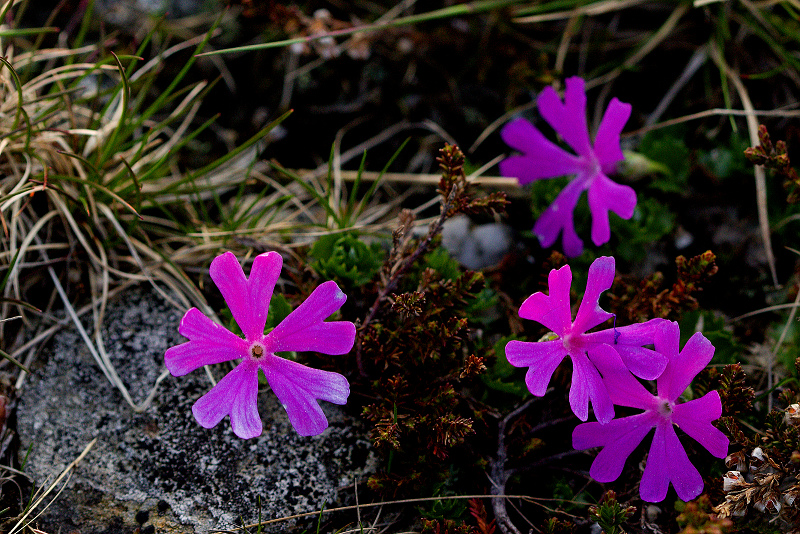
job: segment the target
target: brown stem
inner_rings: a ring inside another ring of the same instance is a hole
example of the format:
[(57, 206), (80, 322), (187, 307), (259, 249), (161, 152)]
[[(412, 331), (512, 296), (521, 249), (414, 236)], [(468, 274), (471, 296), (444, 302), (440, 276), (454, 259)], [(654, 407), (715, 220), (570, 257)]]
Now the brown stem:
[[(441, 232), (444, 223), (452, 206), (459, 188), (458, 184), (453, 184), (446, 200), (442, 203), (440, 216), (431, 225), (425, 238), (419, 244), (412, 254), (405, 259), (400, 267), (396, 270), (378, 295), (363, 323), (358, 327), (362, 334), (376, 316), (382, 302), (396, 287), (400, 280), (417, 260), (422, 255), (427, 251), (434, 237)], [(358, 369), (361, 376), (367, 377), (363, 364), (361, 345), (361, 337), (359, 336), (356, 353), (356, 360)]]

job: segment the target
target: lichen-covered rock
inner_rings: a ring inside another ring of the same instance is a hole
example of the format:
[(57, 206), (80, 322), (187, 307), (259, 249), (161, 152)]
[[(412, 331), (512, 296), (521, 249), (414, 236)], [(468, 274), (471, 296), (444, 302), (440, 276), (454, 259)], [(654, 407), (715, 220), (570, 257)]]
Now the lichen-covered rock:
[[(372, 470), (375, 460), (364, 429), (339, 407), (322, 403), (331, 426), (318, 437), (300, 437), (293, 431), (284, 411), (270, 391), (259, 393), (259, 410), (264, 422), (264, 432), (259, 438), (244, 441), (233, 435), (227, 418), (210, 431), (199, 426), (191, 414), (191, 404), (211, 387), (202, 370), (181, 378), (167, 377), (161, 384), (153, 403), (141, 413), (135, 413), (99, 369), (76, 331), (68, 328), (55, 337), (46, 360), (25, 383), (18, 410), (19, 428), (24, 450), (33, 445), (25, 470), (40, 484), (58, 475), (94, 437), (99, 440), (74, 472), (68, 488), (39, 523), (48, 531), (70, 532), (77, 526), (82, 533), (106, 531), (113, 518), (116, 533), (140, 528), (143, 514), (162, 522), (161, 532), (171, 523), (187, 532), (203, 533), (258, 519), (257, 501), (260, 496), (262, 519), (278, 518), (316, 510), (340, 501), (353, 491), (339, 491)], [(176, 331), (181, 314), (150, 291), (132, 291), (115, 302), (108, 309), (103, 336), (110, 359), (136, 402), (142, 402), (164, 369), (163, 356), (168, 346), (185, 341)], [(92, 510), (92, 502), (102, 503), (102, 513)]]

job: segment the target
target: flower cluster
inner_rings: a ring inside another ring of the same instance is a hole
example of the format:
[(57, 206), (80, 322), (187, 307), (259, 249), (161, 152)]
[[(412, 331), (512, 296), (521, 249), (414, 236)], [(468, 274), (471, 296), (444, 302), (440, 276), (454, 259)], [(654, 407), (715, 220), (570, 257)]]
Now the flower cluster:
[(567, 78), (563, 102), (552, 87), (545, 88), (537, 98), (537, 106), (541, 115), (578, 155), (571, 154), (549, 140), (527, 120), (519, 117), (507, 124), (501, 131), (501, 137), (512, 148), (522, 153), (507, 158), (499, 164), (501, 175), (517, 178), (522, 185), (536, 180), (571, 175), (575, 176), (536, 222), (533, 231), (545, 248), (551, 246), (561, 232), (564, 252), (568, 256), (580, 256), (584, 244), (574, 229), (573, 213), (579, 198), (583, 192), (588, 190), (588, 203), (592, 216), (591, 237), (595, 245), (605, 244), (610, 238), (609, 211), (613, 211), (623, 219), (629, 219), (633, 214), (637, 199), (633, 188), (615, 183), (607, 175), (615, 172), (618, 162), (624, 159), (620, 146), (620, 134), (631, 113), (631, 106), (613, 97), (603, 116), (592, 147), (586, 120), (586, 97), (583, 80), (578, 77)]
[[(655, 430), (639, 490), (643, 501), (663, 501), (671, 484), (681, 500), (692, 500), (702, 492), (703, 480), (686, 453), (675, 430), (675, 425), (719, 459), (727, 456), (729, 439), (711, 423), (721, 416), (722, 404), (717, 390), (683, 403), (678, 401), (696, 375), (710, 362), (715, 349), (701, 333), (694, 334), (681, 350), (678, 323), (662, 319), (590, 331), (616, 317), (599, 306), (600, 295), (612, 286), (615, 275), (614, 257), (600, 257), (590, 265), (584, 297), (573, 319), (570, 301), (572, 275), (569, 265), (549, 272), (548, 295), (538, 291), (521, 304), (519, 317), (539, 322), (553, 333), (539, 342), (510, 341), (504, 350), (508, 361), (516, 367), (527, 367), (526, 384), (532, 395), (543, 396), (557, 367), (568, 357), (573, 367), (568, 399), (572, 410), (582, 422), (573, 430), (572, 441), (575, 449), (601, 448), (591, 466), (590, 475), (599, 482), (616, 481), (633, 450)], [(271, 331), (265, 333), (269, 303), (283, 264), (279, 254), (271, 252), (255, 257), (249, 279), (231, 252), (216, 257), (210, 267), (211, 278), (220, 290), (245, 338), (239, 337), (193, 308), (182, 318), (178, 332), (190, 341), (166, 350), (165, 365), (174, 376), (181, 376), (207, 365), (239, 360), (239, 364), (192, 406), (193, 415), (203, 427), (212, 428), (229, 415), (234, 434), (244, 439), (260, 435), (263, 427), (257, 410), (258, 374), (262, 371), (299, 435), (317, 435), (329, 425), (317, 399), (344, 405), (349, 395), (348, 379), (337, 373), (312, 369), (275, 354), (287, 351), (316, 351), (337, 356), (353, 349), (356, 330), (351, 321), (324, 321), (344, 304), (346, 297), (332, 280), (319, 285), (304, 302)], [(566, 255), (580, 255), (583, 245), (574, 228), (573, 211), (583, 191), (587, 191), (592, 220), (591, 240), (598, 246), (610, 239), (609, 210), (630, 219), (637, 202), (632, 188), (614, 183), (608, 177), (624, 157), (619, 145), (621, 131), (630, 115), (631, 106), (612, 98), (592, 145), (586, 121), (586, 96), (582, 78), (567, 78), (563, 102), (553, 88), (546, 88), (536, 100), (541, 114), (576, 154), (562, 150), (525, 119), (516, 119), (503, 128), (502, 139), (523, 154), (506, 158), (500, 165), (502, 174), (517, 177), (521, 184), (571, 174), (575, 176), (533, 227), (543, 246), (551, 246), (561, 233)], [(615, 405), (638, 409), (641, 413), (615, 419)], [(656, 381), (654, 394), (638, 380)], [(462, 431), (471, 430), (471, 421), (460, 421)], [(588, 423), (590, 405), (597, 421)]]
[[(727, 422), (735, 441), (737, 450), (725, 457), (725, 465), (729, 470), (723, 477), (724, 501), (713, 509), (721, 518), (740, 517), (751, 523), (766, 523), (794, 533), (800, 523), (800, 452), (800, 404), (792, 403), (782, 410), (773, 409), (766, 417), (764, 434), (749, 438), (732, 422)], [(783, 401), (797, 400), (796, 392), (788, 388), (782, 392)]]
[[(529, 297), (520, 308), (521, 317), (539, 322), (551, 330), (558, 339), (535, 343), (512, 341), (506, 346), (506, 356), (512, 365), (529, 368), (525, 381), (532, 394), (540, 396), (544, 395), (553, 372), (566, 355), (572, 360), (573, 374), (569, 397), (573, 412), (583, 421), (587, 420), (590, 401), (598, 421), (578, 425), (573, 433), (573, 446), (579, 450), (602, 447), (590, 470), (591, 477), (601, 482), (610, 482), (618, 478), (628, 457), (654, 427), (655, 431), (640, 488), (642, 500), (656, 502), (664, 500), (671, 482), (681, 500), (690, 500), (702, 493), (703, 481), (697, 469), (692, 465), (675, 432), (675, 424), (718, 458), (725, 458), (729, 439), (711, 423), (721, 416), (721, 400), (716, 390), (686, 403), (677, 402), (692, 380), (711, 360), (715, 348), (698, 332), (679, 350), (680, 331), (676, 322), (657, 319), (638, 324), (586, 333), (613, 316), (599, 307), (599, 295), (613, 283), (615, 267), (613, 257), (601, 257), (594, 261), (589, 270), (586, 292), (573, 322), (570, 309), (571, 272), (568, 265), (550, 272), (549, 279), (549, 295), (537, 293)], [(613, 405), (632, 407), (643, 410), (641, 414), (615, 419)], [(647, 380), (657, 379), (657, 394), (653, 395), (632, 374)], [(654, 350), (643, 347), (652, 343)]]
[(181, 321), (178, 332), (190, 341), (168, 349), (165, 355), (166, 368), (175, 376), (182, 376), (203, 366), (240, 359), (240, 363), (208, 392), (196, 401), (192, 408), (195, 418), (203, 427), (212, 428), (229, 414), (234, 433), (245, 440), (262, 434), (262, 423), (257, 410), (258, 372), (263, 371), (271, 388), (285, 409), (292, 425), (299, 434), (306, 436), (320, 434), (329, 424), (316, 400), (320, 399), (337, 404), (345, 404), (349, 395), (349, 384), (345, 377), (337, 373), (313, 369), (275, 355), (282, 351), (314, 351), (335, 355), (348, 353), (354, 344), (355, 328), (353, 323), (345, 321), (323, 322), (344, 304), (346, 297), (334, 281), (326, 282), (317, 287), (306, 300), (269, 333), (264, 334), (271, 297), (282, 267), (282, 257), (273, 251), (255, 257), (248, 279), (232, 252), (227, 252), (213, 259), (210, 269), (211, 278), (221, 292), (245, 338), (241, 338), (205, 316), (196, 308), (189, 309)]

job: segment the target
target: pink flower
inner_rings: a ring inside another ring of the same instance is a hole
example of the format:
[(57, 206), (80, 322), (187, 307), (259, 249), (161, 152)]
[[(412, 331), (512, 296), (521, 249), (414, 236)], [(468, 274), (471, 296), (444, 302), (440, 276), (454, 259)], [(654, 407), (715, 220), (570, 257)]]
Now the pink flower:
[(575, 176), (536, 222), (533, 230), (544, 248), (551, 246), (563, 230), (563, 247), (566, 255), (573, 257), (581, 254), (583, 245), (574, 228), (573, 213), (581, 193), (588, 189), (588, 201), (592, 217), (591, 237), (595, 245), (600, 245), (610, 240), (609, 209), (625, 220), (632, 216), (636, 203), (636, 194), (632, 188), (613, 182), (607, 175), (615, 172), (617, 163), (624, 159), (620, 146), (620, 134), (631, 113), (631, 106), (613, 97), (603, 116), (592, 148), (586, 120), (586, 97), (583, 80), (578, 77), (567, 78), (563, 104), (553, 87), (546, 87), (536, 100), (542, 116), (578, 155), (573, 155), (550, 141), (526, 119), (518, 118), (507, 124), (500, 133), (504, 141), (523, 154), (509, 157), (500, 163), (501, 174), (517, 178), (524, 185), (535, 180), (570, 175)]
[(702, 477), (690, 461), (678, 438), (673, 425), (679, 427), (716, 457), (726, 458), (729, 439), (710, 423), (721, 416), (721, 402), (718, 392), (712, 391), (700, 398), (681, 404), (675, 403), (695, 376), (710, 362), (715, 349), (701, 333), (694, 334), (679, 353), (680, 332), (676, 322), (664, 322), (655, 336), (655, 349), (667, 356), (669, 363), (657, 382), (657, 395), (653, 395), (628, 373), (619, 376), (609, 391), (615, 404), (639, 408), (645, 411), (641, 414), (614, 420), (606, 424), (588, 423), (578, 425), (573, 432), (573, 446), (580, 450), (596, 447), (603, 447), (590, 468), (590, 475), (599, 482), (610, 482), (618, 478), (628, 457), (654, 427), (655, 431), (640, 486), (641, 499), (651, 502), (663, 501), (672, 482), (680, 499), (688, 501), (698, 496), (704, 487)]
[(602, 423), (610, 421), (614, 415), (613, 405), (606, 387), (627, 367), (638, 376), (647, 379), (654, 379), (660, 375), (667, 364), (666, 357), (642, 346), (653, 343), (655, 333), (663, 320), (655, 319), (645, 323), (587, 333), (587, 331), (611, 318), (613, 314), (603, 311), (599, 305), (600, 294), (611, 287), (614, 279), (615, 262), (613, 257), (600, 257), (590, 266), (585, 294), (573, 323), (571, 315), (570, 304), (571, 271), (568, 265), (549, 273), (549, 296), (539, 292), (532, 295), (520, 306), (519, 317), (540, 322), (558, 336), (558, 340), (534, 342), (510, 341), (506, 346), (506, 357), (511, 364), (518, 367), (529, 367), (526, 377), (527, 388), (536, 396), (544, 396), (553, 373), (565, 356), (569, 356), (572, 362), (573, 372), (569, 398), (572, 411), (584, 422), (588, 417), (588, 405), (591, 401), (597, 419)]
[(345, 303), (346, 297), (334, 281), (326, 282), (317, 287), (305, 301), (268, 334), (264, 334), (270, 300), (282, 266), (282, 257), (274, 251), (259, 255), (254, 260), (248, 280), (233, 253), (227, 252), (213, 259), (210, 269), (211, 278), (219, 289), (244, 335), (243, 339), (206, 317), (196, 308), (189, 309), (181, 321), (178, 332), (191, 341), (168, 349), (165, 355), (165, 365), (174, 376), (182, 376), (203, 366), (241, 359), (239, 364), (193, 405), (192, 410), (197, 421), (205, 428), (212, 428), (229, 414), (234, 433), (245, 440), (262, 434), (262, 423), (257, 409), (258, 371), (263, 371), (271, 388), (283, 405), (294, 428), (301, 435), (315, 435), (321, 433), (329, 424), (316, 399), (320, 399), (337, 404), (345, 404), (349, 394), (349, 385), (345, 377), (337, 373), (313, 369), (275, 355), (278, 351), (315, 351), (335, 355), (349, 353), (355, 340), (355, 326), (349, 321), (322, 322)]

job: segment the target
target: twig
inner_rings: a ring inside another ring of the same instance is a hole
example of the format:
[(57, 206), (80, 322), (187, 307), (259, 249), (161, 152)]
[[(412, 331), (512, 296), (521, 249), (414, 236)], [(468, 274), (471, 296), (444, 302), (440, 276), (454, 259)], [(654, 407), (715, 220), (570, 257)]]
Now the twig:
[[(541, 398), (535, 397), (526, 402), (503, 418), (498, 425), (498, 446), (496, 458), (491, 463), (492, 495), (498, 496), (505, 494), (505, 485), (513, 471), (505, 469), (506, 456), (505, 435), (508, 423), (528, 408), (532, 404)], [(521, 534), (519, 530), (514, 526), (509, 517), (505, 505), (506, 500), (497, 498), (492, 501), (493, 512), (498, 525), (503, 534)]]
[[(427, 235), (418, 245), (415, 251), (403, 260), (399, 268), (395, 269), (393, 273), (371, 307), (367, 316), (359, 328), (363, 333), (375, 317), (382, 302), (396, 287), (400, 280), (422, 254), (427, 251), (433, 239), (441, 230), (455, 199), (459, 189), (459, 183), (454, 183), (446, 199), (442, 203), (440, 215), (429, 227)], [(362, 376), (367, 376), (363, 365), (360, 336), (356, 353), (356, 359), (359, 372)]]

